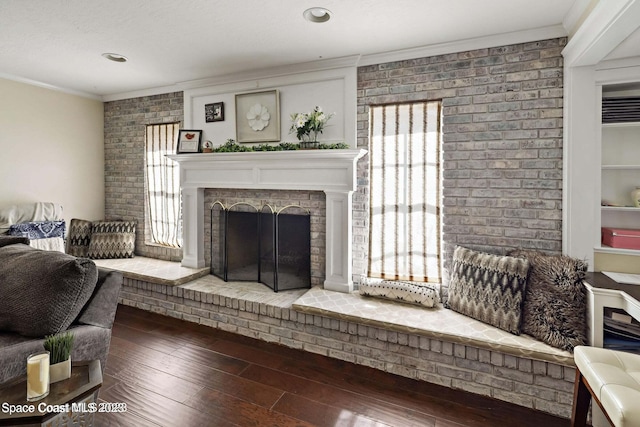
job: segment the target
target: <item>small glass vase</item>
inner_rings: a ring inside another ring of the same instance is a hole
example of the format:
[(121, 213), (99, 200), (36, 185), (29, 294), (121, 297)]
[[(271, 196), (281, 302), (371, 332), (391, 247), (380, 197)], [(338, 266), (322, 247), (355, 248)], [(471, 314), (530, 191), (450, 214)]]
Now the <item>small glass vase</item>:
[(301, 135), (299, 139), (301, 148), (317, 148), (318, 143), (317, 138), (318, 132), (310, 131), (309, 133), (303, 134)]

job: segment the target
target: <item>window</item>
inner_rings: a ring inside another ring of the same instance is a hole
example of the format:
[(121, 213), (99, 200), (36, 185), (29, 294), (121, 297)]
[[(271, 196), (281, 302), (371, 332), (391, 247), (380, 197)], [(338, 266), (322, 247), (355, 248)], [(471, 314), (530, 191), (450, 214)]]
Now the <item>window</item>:
[(179, 123), (149, 125), (146, 127), (145, 144), (145, 159), (148, 212), (148, 219), (150, 227), (150, 236), (152, 243), (164, 246), (178, 248), (182, 245), (181, 227), (180, 221), (181, 215), (180, 211), (181, 207), (179, 176), (179, 169), (177, 163), (167, 158), (166, 155), (174, 153), (179, 129)]
[(416, 102), (418, 103), (376, 106), (370, 107), (370, 225), (369, 276), (397, 280), (440, 282), (441, 225), (440, 220), (441, 183), (440, 172), (440, 117), (441, 107), (440, 102)]

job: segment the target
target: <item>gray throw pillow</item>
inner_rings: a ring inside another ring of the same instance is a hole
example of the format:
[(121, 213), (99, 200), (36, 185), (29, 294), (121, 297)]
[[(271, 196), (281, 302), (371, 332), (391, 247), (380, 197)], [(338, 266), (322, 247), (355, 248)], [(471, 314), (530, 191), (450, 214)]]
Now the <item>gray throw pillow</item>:
[(91, 237), (87, 254), (87, 257), (94, 259), (106, 259), (133, 258), (135, 250), (136, 228), (135, 221), (96, 221), (92, 222)]
[(572, 352), (575, 345), (587, 345), (587, 311), (586, 292), (583, 282), (588, 266), (585, 261), (561, 255), (548, 255), (536, 251), (516, 250), (508, 254), (529, 260), (531, 267), (523, 309), (522, 332), (532, 336), (552, 346)]
[(21, 335), (32, 337), (42, 337), (64, 331), (69, 327), (91, 296), (97, 280), (97, 267), (93, 261), (74, 257), (60, 252), (38, 250), (23, 244), (16, 244), (0, 248), (0, 330), (16, 332)]
[(526, 290), (529, 262), (525, 259), (481, 253), (462, 247), (457, 247), (454, 252), (449, 287), (449, 294), (445, 307), (517, 335), (519, 336), (523, 302)]
[(87, 257), (87, 255), (91, 239), (92, 222), (90, 221), (75, 218), (70, 221), (68, 232), (66, 252), (71, 255), (79, 257)]

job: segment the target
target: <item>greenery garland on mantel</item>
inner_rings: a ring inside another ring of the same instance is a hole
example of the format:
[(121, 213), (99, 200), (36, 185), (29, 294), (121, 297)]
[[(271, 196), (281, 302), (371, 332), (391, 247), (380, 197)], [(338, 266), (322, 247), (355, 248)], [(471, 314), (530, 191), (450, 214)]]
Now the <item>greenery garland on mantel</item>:
[[(283, 142), (277, 145), (263, 144), (252, 146), (247, 146), (238, 144), (232, 139), (228, 139), (223, 145), (213, 148), (212, 153), (243, 152), (279, 151), (290, 151), (303, 149), (300, 144), (294, 143)], [(314, 149), (346, 149), (350, 148), (348, 144), (342, 143), (335, 143), (329, 144), (319, 143), (314, 145)]]

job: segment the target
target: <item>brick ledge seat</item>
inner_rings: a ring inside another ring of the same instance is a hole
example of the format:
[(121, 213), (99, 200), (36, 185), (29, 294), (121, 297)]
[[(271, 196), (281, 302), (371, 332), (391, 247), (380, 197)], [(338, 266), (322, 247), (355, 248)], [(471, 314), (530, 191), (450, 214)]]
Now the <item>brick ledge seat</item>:
[[(517, 336), (442, 307), (431, 309), (390, 301), (362, 296), (355, 292), (348, 294), (328, 291), (316, 286), (306, 291), (302, 290), (274, 293), (264, 285), (255, 284), (257, 291), (248, 292), (249, 283), (239, 284), (221, 282), (209, 275), (209, 268), (197, 269), (182, 267), (179, 262), (168, 261), (136, 256), (135, 258), (95, 260), (98, 266), (121, 271), (125, 278), (149, 283), (170, 286), (180, 286), (188, 289), (222, 294), (221, 296), (240, 299), (246, 298), (255, 302), (263, 302), (279, 300), (278, 306), (289, 307), (297, 312), (319, 315), (339, 320), (344, 320), (379, 327), (397, 332), (410, 333), (490, 350), (498, 351), (515, 356), (561, 364), (567, 366), (575, 366), (572, 353), (555, 348), (526, 335)], [(212, 281), (221, 283), (212, 287)]]
[(176, 286), (184, 284), (209, 274), (209, 267), (199, 269), (184, 267), (178, 262), (169, 261), (150, 258), (139, 256), (133, 258), (113, 259), (95, 259), (94, 262), (100, 267), (112, 269), (122, 272), (125, 278), (149, 282), (150, 283)]
[[(264, 285), (249, 283), (225, 283), (209, 275), (209, 268), (197, 269), (182, 267), (180, 263), (137, 256), (135, 258), (95, 260), (98, 266), (121, 271), (125, 278), (153, 284), (182, 287), (186, 290), (196, 290), (231, 298), (246, 299), (250, 302), (274, 302), (282, 308), (290, 308), (301, 313), (321, 315), (333, 319), (350, 321), (404, 333), (410, 333), (490, 350), (499, 351), (510, 355), (575, 367), (572, 354), (545, 344), (527, 335), (517, 336), (442, 307), (431, 309), (362, 296), (355, 292), (349, 294), (327, 291), (317, 286), (306, 291), (302, 290), (274, 293)], [(248, 291), (255, 286), (255, 290)]]
[[(477, 322), (489, 331), (484, 338), (459, 335), (465, 331), (451, 330), (447, 321), (466, 317), (441, 308), (435, 311), (405, 304), (388, 302), (399, 317), (410, 319), (408, 314), (420, 309), (423, 321), (429, 321), (428, 313), (442, 316), (438, 324), (433, 317), (431, 329), (404, 326), (404, 332), (397, 332), (400, 325), (388, 323), (388, 319), (367, 319), (341, 320), (339, 310), (313, 305), (308, 296), (320, 297), (327, 292), (320, 288), (293, 290), (275, 293), (266, 286), (252, 282), (225, 282), (211, 274), (178, 286), (154, 283), (125, 277), (120, 303), (126, 305), (266, 341), (378, 369), (395, 374), (495, 398), (567, 418), (570, 418), (575, 368), (570, 354), (545, 346), (534, 351), (511, 344), (512, 340), (533, 343), (531, 338), (514, 336)], [(328, 293), (332, 296), (342, 297), (346, 301), (358, 301), (361, 309), (375, 306), (374, 300), (363, 300), (356, 294)], [(304, 305), (327, 314), (297, 311)], [(436, 325), (444, 331), (435, 331)]]
[(572, 353), (550, 346), (527, 335), (515, 335), (440, 306), (433, 309), (362, 296), (356, 292), (349, 294), (333, 292), (318, 288), (313, 288), (293, 303), (292, 308), (297, 311), (375, 326), (399, 332), (416, 334), (490, 350), (494, 350), (515, 356), (556, 363), (567, 366), (575, 366)]

